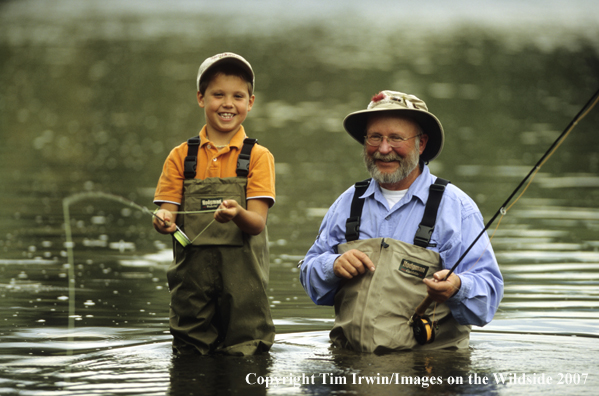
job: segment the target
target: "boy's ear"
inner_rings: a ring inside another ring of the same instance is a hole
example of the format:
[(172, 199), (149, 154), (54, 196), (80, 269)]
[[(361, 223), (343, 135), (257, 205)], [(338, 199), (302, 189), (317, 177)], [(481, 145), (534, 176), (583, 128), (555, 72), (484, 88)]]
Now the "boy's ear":
[(253, 106), (255, 98), (254, 94), (253, 96), (252, 94), (249, 99), (248, 106), (248, 111), (250, 111)]
[(198, 103), (201, 108), (204, 108), (205, 104), (204, 103), (204, 94), (203, 96), (199, 90), (197, 93), (197, 97)]

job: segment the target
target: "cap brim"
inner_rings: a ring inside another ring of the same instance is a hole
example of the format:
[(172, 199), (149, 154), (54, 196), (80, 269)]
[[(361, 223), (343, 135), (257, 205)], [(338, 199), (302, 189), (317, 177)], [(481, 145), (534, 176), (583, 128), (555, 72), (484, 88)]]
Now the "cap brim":
[(430, 162), (438, 156), (442, 150), (444, 143), (444, 134), (442, 126), (438, 119), (430, 113), (416, 109), (388, 109), (383, 108), (379, 109), (375, 108), (353, 112), (346, 116), (343, 122), (344, 129), (356, 140), (363, 145), (366, 132), (366, 126), (370, 115), (383, 112), (394, 113), (398, 115), (410, 117), (420, 125), (424, 133), (429, 136), (424, 152), (420, 155), (420, 159), (426, 162)]
[(197, 86), (198, 90), (204, 76), (206, 75), (208, 71), (212, 69), (216, 66), (218, 66), (229, 63), (230, 64), (234, 64), (242, 68), (251, 76), (252, 80), (252, 86), (255, 87), (255, 75), (251, 67), (245, 62), (235, 57), (224, 57), (216, 61), (209, 66), (204, 70), (202, 71), (201, 75), (197, 77)]

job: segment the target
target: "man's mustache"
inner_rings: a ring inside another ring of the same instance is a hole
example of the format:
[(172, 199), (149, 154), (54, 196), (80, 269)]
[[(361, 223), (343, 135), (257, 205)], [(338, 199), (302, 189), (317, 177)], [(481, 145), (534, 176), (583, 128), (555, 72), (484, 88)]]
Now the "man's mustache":
[(371, 155), (372, 159), (387, 162), (397, 161), (401, 161), (402, 159), (403, 158), (396, 153), (394, 153), (382, 154), (378, 152), (376, 152)]

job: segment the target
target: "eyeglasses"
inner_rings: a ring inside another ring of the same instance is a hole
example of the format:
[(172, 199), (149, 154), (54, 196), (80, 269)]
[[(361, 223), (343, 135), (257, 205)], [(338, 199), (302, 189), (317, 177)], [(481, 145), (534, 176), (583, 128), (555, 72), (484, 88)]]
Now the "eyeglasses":
[(386, 139), (389, 146), (394, 147), (398, 147), (408, 140), (421, 136), (423, 134), (418, 134), (411, 137), (406, 138), (396, 135), (384, 136), (376, 134), (371, 135), (366, 135), (365, 138), (367, 143), (371, 146), (377, 147), (381, 144), (384, 139)]

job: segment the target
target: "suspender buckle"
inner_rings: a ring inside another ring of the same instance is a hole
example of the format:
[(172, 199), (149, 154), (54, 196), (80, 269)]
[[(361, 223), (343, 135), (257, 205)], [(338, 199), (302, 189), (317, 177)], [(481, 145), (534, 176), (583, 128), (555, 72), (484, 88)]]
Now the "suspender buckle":
[(346, 222), (346, 229), (345, 236), (347, 242), (358, 240), (360, 232), (360, 220), (365, 199), (360, 198), (366, 191), (368, 188), (370, 183), (370, 179), (367, 179), (355, 184), (355, 189), (350, 208), (350, 215)]
[(184, 161), (184, 177), (187, 179), (191, 179), (195, 178), (197, 165), (197, 157), (193, 156), (187, 156)]
[(197, 156), (200, 143), (200, 139), (199, 136), (195, 136), (187, 140), (188, 150), (187, 155), (184, 161), (184, 175), (185, 179), (194, 179), (196, 175), (197, 163)]
[(438, 192), (442, 194), (444, 191), (446, 187), (446, 185), (440, 184), (435, 183), (430, 186), (430, 191), (433, 191)]
[(437, 178), (433, 184), (429, 187), (429, 196), (425, 205), (425, 208), (422, 220), (416, 233), (414, 240), (414, 245), (425, 248), (434, 246), (430, 242), (435, 225), (438, 211), (446, 186), (449, 182), (448, 180)]
[(257, 142), (257, 139), (245, 138), (243, 144), (241, 151), (238, 157), (237, 166), (236, 172), (237, 176), (243, 177), (247, 177), (249, 173), (250, 159), (252, 149)]
[(244, 177), (248, 175), (249, 173), (250, 155), (246, 155), (242, 153), (238, 156), (237, 167), (237, 175), (240, 176)]
[(359, 238), (360, 217), (351, 217), (347, 219), (346, 224), (346, 241), (348, 242), (356, 240)]
[(435, 227), (431, 227), (421, 224), (420, 224), (415, 236), (414, 240), (414, 244), (418, 246), (425, 247), (429, 246), (429, 244), (434, 228)]

